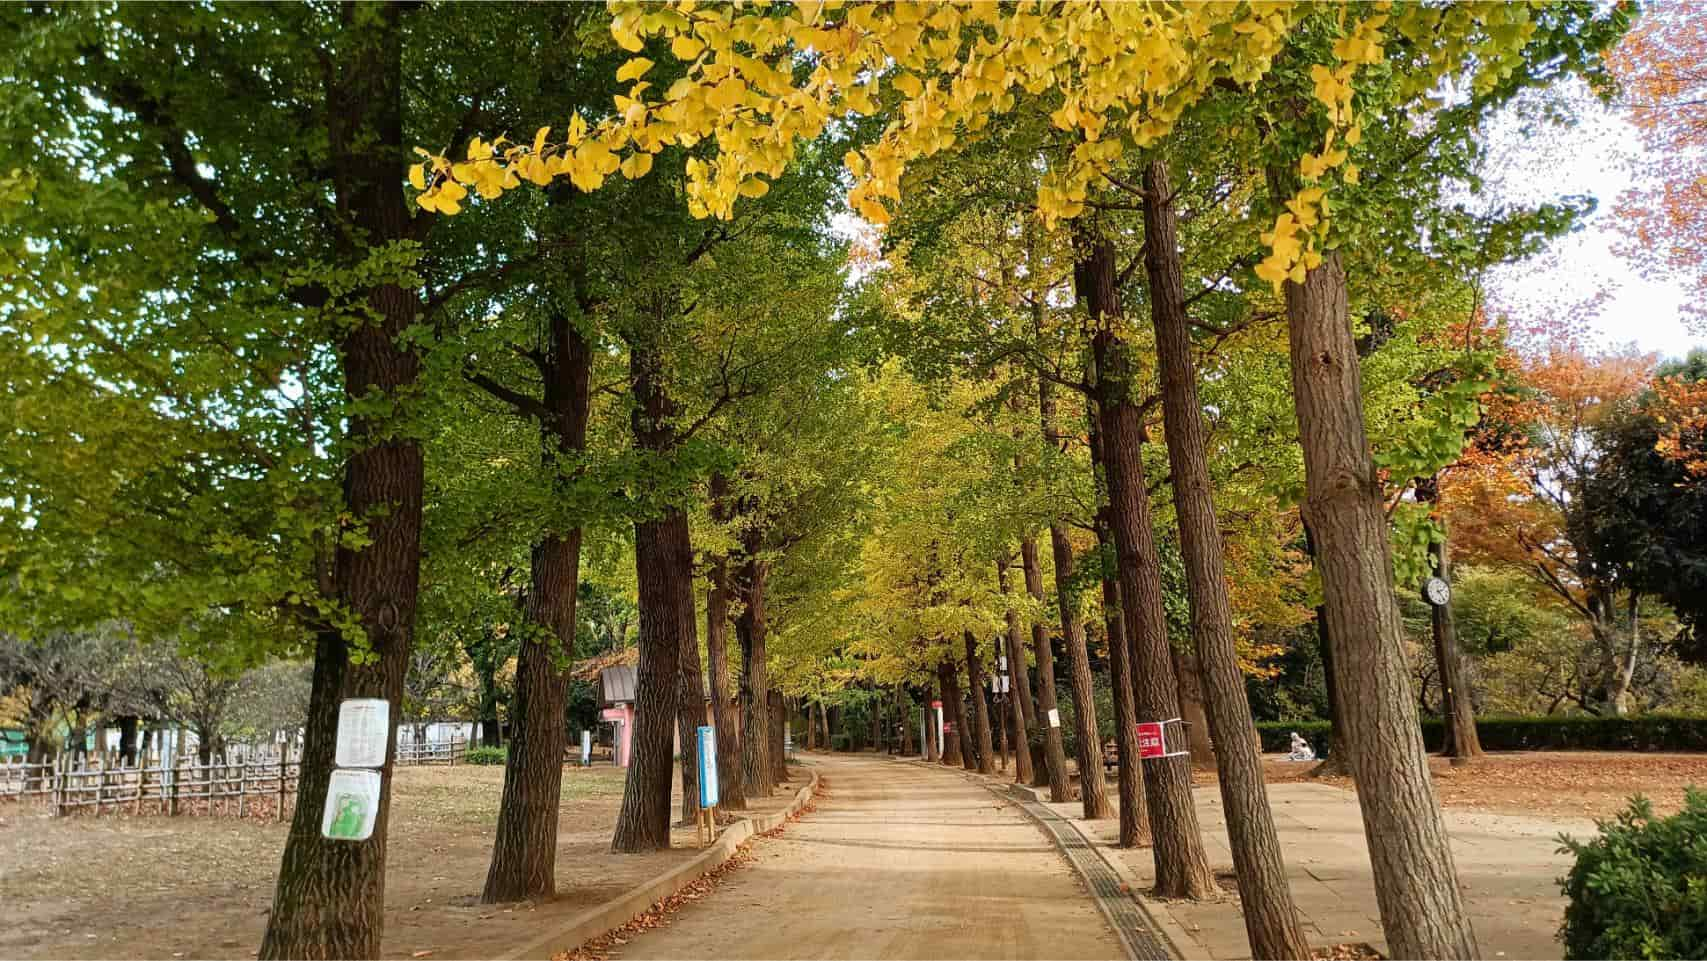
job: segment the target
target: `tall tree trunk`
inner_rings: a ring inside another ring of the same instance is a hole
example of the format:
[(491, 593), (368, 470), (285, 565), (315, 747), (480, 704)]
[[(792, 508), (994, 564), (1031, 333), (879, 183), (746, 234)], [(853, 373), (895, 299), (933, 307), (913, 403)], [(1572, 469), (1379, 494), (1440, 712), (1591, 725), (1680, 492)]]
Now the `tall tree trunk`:
[(1197, 655), (1171, 646), (1172, 663), (1177, 682), (1181, 717), (1184, 723), (1188, 749), (1193, 764), (1213, 765), (1216, 760), (1214, 743), (1202, 681), (1202, 672)]
[[(1076, 284), (1096, 328), (1092, 343), (1097, 370), (1096, 385), (1103, 461), (1108, 491), (1108, 519), (1115, 545), (1124, 624), (1134, 648), (1135, 709), (1140, 721), (1165, 721), (1179, 717), (1178, 688), (1166, 633), (1159, 560), (1155, 547), (1141, 456), (1143, 429), (1140, 412), (1132, 397), (1134, 375), (1130, 349), (1115, 333), (1123, 315), (1115, 280), (1117, 268), (1112, 242), (1094, 237), (1075, 266)], [(1153, 835), (1157, 893), (1164, 897), (1201, 899), (1216, 891), (1203, 846), (1191, 793), (1189, 761), (1182, 757), (1154, 759), (1143, 775)]]
[(974, 732), (979, 772), (986, 774), (994, 774), (996, 770), (989, 716), (985, 699), (985, 682), (976, 638), (969, 629), (964, 632), (969, 691), (973, 709)]
[(136, 765), (138, 754), (138, 736), (140, 725), (140, 718), (135, 715), (121, 715), (115, 718), (115, 722), (120, 734), (119, 751), (121, 762), (126, 765)]
[(770, 694), (769, 728), (770, 744), (769, 756), (773, 782), (777, 784), (786, 783), (789, 779), (787, 764), (785, 733), (789, 722), (788, 712), (783, 696), (779, 691), (772, 690)]
[[(1475, 723), (1474, 707), (1464, 659), (1458, 642), (1452, 605), (1430, 605), (1436, 663), (1442, 690), (1442, 711), (1444, 734), (1443, 754), (1452, 759), (1453, 765), (1464, 765), (1483, 755)], [(1436, 575), (1451, 583), (1450, 546), (1444, 520), (1438, 519), (1441, 537), (1429, 548), (1434, 561)], [(1419, 479), (1416, 487), (1419, 498), (1437, 504), (1439, 493), (1438, 477)]]
[[(360, 662), (352, 662), (348, 642), (336, 627), (318, 632), (296, 807), (282, 856), (271, 912), (258, 954), (262, 958), (378, 958), (384, 913), (384, 876), (393, 752), (417, 608), (424, 476), (421, 447), (411, 434), (365, 413), (350, 416), (344, 478), (344, 514), (366, 524), (366, 546), (338, 548), (333, 561), (333, 597), (364, 631), (366, 646)], [(328, 67), (329, 154), (339, 166), (336, 203), (354, 227), (340, 241), (341, 257), (352, 264), (367, 253), (354, 237), (375, 248), (414, 235), (396, 164), (403, 153), (403, 122), (401, 7), (381, 5), (351, 23)], [(320, 828), (333, 765), (339, 702), (356, 696), (389, 700), (391, 722), (374, 832), (360, 843), (322, 838)], [(352, 403), (399, 397), (414, 387), (421, 360), (403, 334), (419, 318), (419, 292), (386, 282), (365, 293), (363, 322), (350, 324), (338, 351), (346, 395)]]
[(681, 652), (681, 661), (678, 667), (679, 686), (678, 723), (682, 792), (682, 823), (687, 824), (696, 821), (699, 804), (699, 785), (697, 747), (697, 729), (706, 723), (706, 708), (705, 685), (697, 639), (689, 637)]
[[(1090, 665), (1083, 621), (1079, 611), (1078, 600), (1071, 588), (1074, 556), (1066, 525), (1062, 519), (1056, 518), (1050, 522), (1051, 549), (1055, 570), (1056, 599), (1062, 624), (1063, 641), (1068, 655), (1074, 705), (1076, 756), (1080, 777), (1080, 791), (1083, 815), (1087, 819), (1103, 819), (1113, 815), (1108, 801), (1102, 766), (1103, 759), (1094, 698), (1094, 680)], [(1039, 377), (1040, 426), (1045, 441), (1061, 449), (1064, 444), (1051, 382)]]
[(897, 711), (900, 721), (900, 755), (904, 757), (911, 756), (914, 750), (912, 735), (915, 719), (909, 709), (909, 699), (904, 687), (896, 686), (895, 697)]
[[(1010, 750), (1009, 741), (1009, 731), (1011, 718), (1008, 709), (1008, 699), (1002, 693), (993, 693), (992, 698), (992, 723), (994, 730), (995, 746), (999, 771), (1005, 773), (1008, 767)], [(998, 639), (997, 645), (999, 649), (1005, 645), (1005, 640)]]
[[(1344, 732), (1346, 728), (1338, 679), (1336, 674), (1325, 606), (1318, 605), (1314, 610), (1319, 655), (1323, 665), (1324, 687), (1329, 710), (1330, 729), (1325, 746), (1326, 758), (1310, 771), (1312, 777), (1342, 776), (1351, 778), (1350, 751)], [(1320, 577), (1320, 568), (1316, 561), (1315, 541), (1306, 517), (1303, 522), (1306, 549)]]
[(1464, 906), (1421, 735), (1403, 643), (1381, 485), (1371, 455), (1364, 425), (1358, 360), (1351, 333), (1345, 277), (1337, 253), (1330, 251), (1302, 283), (1285, 283), (1294, 395), (1306, 470), (1307, 499), (1303, 509), (1314, 537), (1343, 712), (1384, 932), (1393, 957), (1474, 958), (1479, 952)]
[[(1099, 561), (1103, 566), (1101, 582), (1105, 637), (1109, 653), (1111, 692), (1114, 710), (1119, 824), (1118, 829), (1118, 846), (1130, 848), (1149, 845), (1153, 842), (1138, 742), (1134, 690), (1120, 588), (1111, 565), (1115, 551), (1106, 501), (1099, 490), (1099, 503), (1095, 523), (1099, 547)], [(1091, 424), (1089, 439), (1093, 469), (1099, 480), (1099, 487), (1106, 487), (1100, 431), (1097, 427), (1097, 414), (1093, 408), (1089, 413)]]
[(765, 588), (768, 571), (766, 562), (757, 556), (761, 540), (758, 532), (750, 532), (743, 537), (747, 552), (737, 583), (744, 605), (735, 625), (742, 649), (741, 702), (744, 793), (750, 798), (769, 796), (774, 785), (770, 755), (770, 726), (767, 720), (770, 690), (768, 678), (766, 645)]
[[(1015, 757), (1015, 783), (1036, 785), (1037, 774), (1029, 743), (1028, 730), (1034, 722), (1035, 709), (1030, 696), (1029, 674), (1024, 654), (1021, 625), (1017, 608), (1008, 602), (1006, 613), (1006, 652), (1009, 664), (1009, 688), (1008, 697), (1010, 708), (1009, 728)], [(998, 588), (1004, 599), (1009, 596), (1008, 569), (1011, 559), (1005, 556), (997, 562)]]
[(1061, 614), (1065, 647), (1068, 654), (1074, 705), (1075, 739), (1083, 817), (1088, 820), (1105, 819), (1113, 815), (1107, 795), (1103, 771), (1103, 758), (1094, 697), (1094, 680), (1089, 660), (1084, 625), (1070, 586), (1074, 564), (1072, 548), (1065, 525), (1058, 520), (1051, 523), (1051, 541), (1054, 560), (1057, 600)]
[[(1071, 799), (1062, 732), (1059, 721), (1053, 649), (1047, 626), (1041, 619), (1034, 619), (1031, 626), (1032, 640), (1038, 668), (1037, 720), (1043, 739), (1051, 801), (1058, 803)], [(1027, 592), (1041, 605), (1047, 604), (1035, 536), (1027, 535), (1021, 542), (1022, 564)]]
[[(731, 587), (726, 554), (718, 553), (710, 558), (706, 596), (707, 640), (706, 644), (712, 706), (712, 723), (715, 728), (720, 807), (729, 810), (745, 810), (746, 805), (741, 765), (740, 737), (731, 700), (727, 646)], [(712, 514), (717, 520), (725, 522), (728, 481), (721, 473), (711, 478)]]
[[(613, 852), (630, 853), (670, 848), (673, 743), (678, 719), (681, 653), (696, 642), (696, 613), (693, 598), (693, 555), (687, 514), (678, 507), (635, 523), (635, 546), (639, 609), (639, 643), (634, 728), (624, 796), (612, 842)], [(630, 418), (635, 448), (656, 455), (669, 455), (676, 442), (672, 420), (677, 409), (665, 386), (660, 349), (648, 334), (640, 334), (629, 342), (631, 376), (636, 403)]]
[[(480, 900), (487, 903), (550, 898), (556, 895), (555, 871), (563, 755), (566, 747), (565, 711), (576, 628), (581, 529), (576, 527), (546, 534), (531, 550), (531, 583), (525, 600), (527, 621), (538, 630), (522, 638), (518, 659), (512, 715), (514, 734), (505, 762), (505, 774), (490, 866)], [(563, 460), (576, 458), (584, 449), (589, 411), (590, 346), (566, 314), (557, 311), (550, 320), (551, 343), (543, 367), (548, 373), (542, 400), (553, 419), (541, 424), (542, 464), (550, 472)], [(554, 486), (566, 487), (559, 474)]]
[(925, 737), (924, 756), (927, 761), (934, 763), (940, 760), (941, 755), (936, 716), (936, 710), (933, 703), (936, 699), (932, 695), (932, 681), (927, 678), (924, 685), (922, 709), (925, 720), (924, 729)]
[(960, 705), (961, 700), (957, 672), (952, 660), (946, 657), (936, 666), (944, 707), (946, 726), (943, 738), (943, 751), (941, 763), (947, 766), (962, 766), (964, 762), (961, 746), (961, 735), (963, 728)]
[(868, 745), (870, 749), (881, 751), (883, 746), (883, 727), (881, 719), (882, 700), (874, 682), (867, 682), (866, 686), (872, 693), (872, 697), (869, 703), (868, 714)]
[(1298, 921), (1267, 796), (1260, 753), (1236, 651), (1222, 542), (1206, 455), (1208, 441), (1196, 384), (1171, 189), (1166, 164), (1154, 160), (1145, 171), (1145, 256), (1162, 389), (1165, 429), (1195, 643), (1210, 728), (1218, 750), (1214, 752), (1245, 924), (1253, 958), (1306, 959), (1311, 951)]

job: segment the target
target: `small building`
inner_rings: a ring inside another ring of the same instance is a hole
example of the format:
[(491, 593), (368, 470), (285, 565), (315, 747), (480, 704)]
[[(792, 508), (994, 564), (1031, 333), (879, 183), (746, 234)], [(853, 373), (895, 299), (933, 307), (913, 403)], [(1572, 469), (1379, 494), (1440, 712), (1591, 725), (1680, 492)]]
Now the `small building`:
[(601, 669), (598, 674), (597, 691), (600, 707), (600, 721), (616, 725), (612, 739), (614, 764), (624, 767), (628, 766), (631, 755), (631, 740), (634, 721), (637, 680), (636, 666), (630, 664), (619, 664)]

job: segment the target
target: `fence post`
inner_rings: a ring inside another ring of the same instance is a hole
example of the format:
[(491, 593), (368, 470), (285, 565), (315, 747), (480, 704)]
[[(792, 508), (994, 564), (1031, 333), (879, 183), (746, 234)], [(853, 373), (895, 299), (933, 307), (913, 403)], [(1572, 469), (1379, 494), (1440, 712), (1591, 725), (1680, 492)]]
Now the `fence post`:
[(248, 763), (246, 758), (239, 764), (239, 780), (237, 810), (237, 815), (240, 820), (246, 816), (246, 799)]
[(288, 761), (288, 747), (281, 745), (279, 756), (277, 795), (277, 804), (275, 812), (275, 821), (282, 821), (285, 800), (286, 778), (286, 773)]
[(64, 784), (64, 774), (65, 758), (62, 754), (55, 757), (53, 763), (53, 772), (50, 790), (53, 803), (55, 818), (63, 815)]

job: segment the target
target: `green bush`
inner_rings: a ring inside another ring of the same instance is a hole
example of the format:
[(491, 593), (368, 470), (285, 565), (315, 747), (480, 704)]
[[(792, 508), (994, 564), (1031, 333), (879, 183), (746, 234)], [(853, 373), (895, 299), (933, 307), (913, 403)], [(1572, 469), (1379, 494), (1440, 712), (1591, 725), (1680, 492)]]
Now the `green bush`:
[[(1707, 751), (1707, 717), (1661, 714), (1647, 714), (1626, 717), (1577, 715), (1477, 718), (1477, 730), (1482, 747), (1489, 750)], [(1295, 722), (1261, 722), (1256, 724), (1265, 752), (1289, 751), (1289, 732), (1297, 731), (1320, 752), (1332, 727), (1328, 721), (1299, 721)], [(1424, 717), (1421, 724), (1424, 741), (1430, 751), (1441, 749), (1445, 730), (1439, 718)]]
[(476, 765), (504, 765), (507, 755), (507, 749), (499, 746), (476, 746), (467, 749), (464, 759), (466, 763)]
[(1690, 788), (1682, 812), (1666, 818), (1654, 818), (1650, 802), (1638, 796), (1615, 820), (1598, 822), (1602, 833), (1586, 843), (1563, 837), (1561, 851), (1574, 854), (1577, 861), (1560, 883), (1569, 902), (1559, 934), (1567, 959), (1641, 958), (1650, 959), (1707, 958), (1707, 794)]

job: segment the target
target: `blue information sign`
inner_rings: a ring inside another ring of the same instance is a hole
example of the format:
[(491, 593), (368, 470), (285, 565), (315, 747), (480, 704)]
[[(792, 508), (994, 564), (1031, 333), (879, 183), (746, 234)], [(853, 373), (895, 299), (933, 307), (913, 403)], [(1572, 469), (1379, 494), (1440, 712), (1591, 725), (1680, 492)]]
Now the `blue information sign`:
[(700, 788), (700, 808), (715, 808), (719, 802), (715, 730), (710, 726), (697, 727), (698, 776)]

